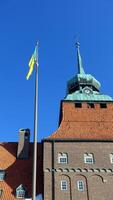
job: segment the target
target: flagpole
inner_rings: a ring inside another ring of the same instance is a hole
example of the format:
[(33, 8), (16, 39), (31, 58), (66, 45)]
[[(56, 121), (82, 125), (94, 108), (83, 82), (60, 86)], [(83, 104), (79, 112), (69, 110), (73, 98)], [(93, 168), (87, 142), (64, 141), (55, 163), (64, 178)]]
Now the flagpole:
[(37, 131), (38, 119), (38, 64), (39, 66), (38, 61), (38, 42), (37, 44), (37, 56), (36, 65), (35, 80), (35, 92), (34, 107), (34, 139), (33, 143), (34, 142), (33, 157), (33, 173), (32, 188), (32, 200), (36, 200), (36, 187), (37, 171), (37, 137), (38, 129)]

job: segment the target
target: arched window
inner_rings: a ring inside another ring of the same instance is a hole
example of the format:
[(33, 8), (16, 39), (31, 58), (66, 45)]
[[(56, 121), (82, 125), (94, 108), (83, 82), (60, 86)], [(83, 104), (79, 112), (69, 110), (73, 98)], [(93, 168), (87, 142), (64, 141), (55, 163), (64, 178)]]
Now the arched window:
[(89, 153), (85, 153), (84, 156), (84, 163), (91, 164), (95, 163), (94, 162), (94, 159), (93, 154)]
[(16, 198), (25, 198), (26, 194), (26, 191), (22, 184), (17, 188), (16, 189)]
[(58, 163), (63, 163), (61, 164), (65, 163), (68, 163), (68, 158), (67, 153), (59, 153), (58, 156)]

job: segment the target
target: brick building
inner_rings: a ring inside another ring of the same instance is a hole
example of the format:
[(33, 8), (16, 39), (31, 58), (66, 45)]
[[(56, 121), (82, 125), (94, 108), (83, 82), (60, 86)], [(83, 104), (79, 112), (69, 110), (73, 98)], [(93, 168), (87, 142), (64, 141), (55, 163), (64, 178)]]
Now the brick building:
[(55, 133), (54, 133), (47, 138), (43, 140), (43, 162), (44, 184), (44, 200), (112, 200), (113, 198), (113, 99), (107, 95), (101, 94), (100, 89), (100, 83), (91, 75), (85, 73), (82, 63), (82, 59), (81, 59), (79, 43), (77, 43), (78, 74), (67, 82), (67, 93), (65, 98), (61, 101), (60, 114), (59, 126)]
[[(19, 131), (20, 139), (19, 137), (19, 142), (14, 142), (0, 143), (0, 199), (5, 200), (26, 199), (31, 199), (32, 193), (32, 173), (33, 153), (33, 144), (29, 143), (30, 137), (30, 133), (29, 129), (22, 129)], [(39, 142), (38, 144), (38, 169), (40, 169), (40, 173), (38, 170), (38, 177), (37, 183), (42, 182), (41, 177), (42, 179), (42, 146)], [(42, 184), (38, 184), (37, 190), (37, 194), (43, 193), (42, 192)]]
[[(67, 93), (65, 97), (61, 102), (59, 120), (59, 127), (54, 133), (40, 143), (38, 143), (37, 184), (37, 195), (42, 194), (44, 200), (112, 200), (113, 198), (113, 143), (113, 99), (107, 95), (101, 94), (100, 89), (100, 83), (91, 75), (85, 73), (82, 62), (79, 43), (77, 43), (78, 74), (67, 82)], [(4, 200), (25, 199), (30, 199), (32, 195), (32, 174), (33, 152), (33, 144), (29, 142), (30, 140), (30, 133), (29, 129), (21, 129), (19, 133), (20, 137), (18, 143), (14, 143), (10, 142), (6, 143), (0, 143), (0, 199)]]

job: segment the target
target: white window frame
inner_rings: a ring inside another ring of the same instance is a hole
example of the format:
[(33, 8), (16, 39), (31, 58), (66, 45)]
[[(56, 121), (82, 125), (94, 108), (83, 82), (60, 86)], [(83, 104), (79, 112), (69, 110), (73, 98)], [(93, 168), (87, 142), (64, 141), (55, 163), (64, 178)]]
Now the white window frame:
[(94, 162), (94, 158), (93, 154), (89, 153), (85, 153), (84, 156), (84, 163), (89, 164), (93, 164)]
[(58, 163), (65, 164), (69, 163), (68, 162), (68, 158), (67, 153), (59, 153), (58, 156)]
[(17, 198), (25, 198), (25, 191), (23, 190), (19, 190), (17, 194)]
[(84, 181), (82, 180), (78, 180), (77, 183), (77, 187), (79, 191), (84, 191)]
[(22, 184), (16, 188), (16, 198), (24, 199), (23, 198), (25, 199), (26, 191)]
[(0, 169), (0, 181), (3, 181), (5, 177), (5, 170)]
[(113, 163), (113, 153), (111, 153), (110, 156), (110, 161), (112, 165)]
[(61, 180), (61, 189), (62, 191), (66, 191), (67, 189), (67, 181), (65, 180)]

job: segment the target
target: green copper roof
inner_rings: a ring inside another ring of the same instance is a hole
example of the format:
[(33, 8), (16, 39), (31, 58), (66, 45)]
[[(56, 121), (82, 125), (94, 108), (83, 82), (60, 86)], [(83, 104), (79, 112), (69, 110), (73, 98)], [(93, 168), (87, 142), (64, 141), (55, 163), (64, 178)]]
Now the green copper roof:
[(87, 85), (92, 86), (96, 89), (99, 90), (101, 86), (101, 85), (92, 75), (88, 74), (78, 74), (70, 80), (68, 81), (67, 86), (68, 91), (69, 90), (73, 87), (77, 85), (78, 85), (81, 86), (79, 85), (86, 86)]
[(85, 72), (83, 66), (82, 59), (80, 53), (80, 43), (78, 41), (76, 44), (77, 49), (77, 53), (78, 67), (78, 73), (81, 74), (85, 74)]
[(78, 74), (68, 81), (67, 86), (67, 94), (64, 100), (70, 100), (75, 101), (73, 100), (90, 101), (113, 101), (113, 98), (109, 97), (111, 96), (105, 95), (100, 93), (100, 89), (101, 85), (99, 81), (98, 81), (90, 74), (86, 74), (83, 67), (82, 60), (80, 53), (80, 43), (77, 42), (76, 44), (77, 50), (78, 69)]
[(77, 101), (113, 101), (113, 100), (110, 96), (98, 93), (94, 92), (96, 93), (93, 92), (92, 94), (88, 94), (80, 93), (80, 91), (77, 91), (71, 94), (68, 94), (64, 99), (64, 100)]

